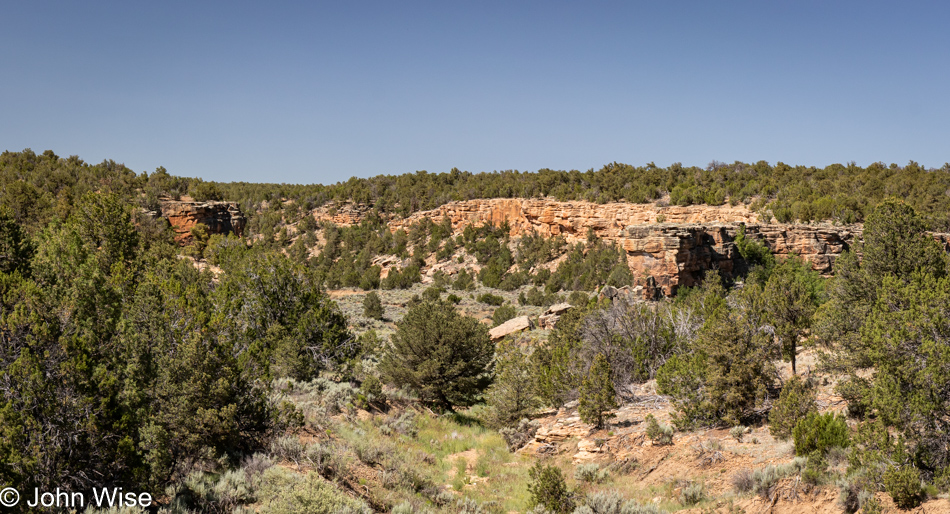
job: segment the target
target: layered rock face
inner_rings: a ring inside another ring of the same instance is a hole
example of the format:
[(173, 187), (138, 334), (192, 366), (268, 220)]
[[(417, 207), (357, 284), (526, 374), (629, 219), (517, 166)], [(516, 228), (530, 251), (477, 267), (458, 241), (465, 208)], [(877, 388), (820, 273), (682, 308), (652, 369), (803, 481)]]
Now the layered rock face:
[(167, 219), (176, 235), (175, 240), (182, 245), (189, 244), (192, 240), (191, 229), (199, 224), (205, 225), (211, 234), (226, 234), (233, 233), (239, 236), (243, 235), (243, 231), (246, 224), (246, 218), (235, 203), (214, 201), (204, 202), (160, 200), (161, 216)]
[[(707, 270), (717, 269), (727, 278), (732, 278), (747, 265), (736, 250), (734, 240), (741, 225), (737, 223), (717, 223), (713, 224), (668, 224), (640, 225), (627, 227), (618, 241), (627, 253), (628, 264), (643, 286), (651, 276), (656, 288), (665, 295), (673, 295), (680, 286), (691, 287), (699, 284)], [(747, 224), (746, 229), (747, 236), (758, 240), (764, 244), (780, 259), (796, 254), (812, 265), (813, 269), (825, 275), (831, 274), (835, 258), (852, 245), (861, 236), (861, 228), (857, 226), (759, 224)]]
[[(408, 229), (425, 217), (439, 224), (446, 218), (450, 219), (455, 230), (461, 230), (470, 224), (479, 225), (488, 223), (498, 226), (507, 220), (513, 236), (534, 232), (544, 235), (561, 235), (571, 241), (585, 238), (590, 228), (600, 238), (615, 238), (620, 236), (625, 227), (638, 224), (667, 223), (757, 222), (759, 217), (744, 206), (659, 206), (652, 204), (562, 202), (546, 199), (509, 199), (499, 198), (451, 202), (432, 210), (416, 212), (405, 218), (389, 219), (390, 230)], [(312, 212), (317, 221), (329, 221), (339, 225), (352, 225), (360, 223), (372, 210), (366, 205), (343, 204), (321, 207)]]
[[(606, 241), (618, 244), (626, 251), (628, 264), (646, 296), (673, 295), (680, 286), (690, 287), (699, 284), (708, 269), (719, 269), (728, 279), (742, 271), (746, 264), (736, 249), (734, 240), (740, 226), (745, 226), (747, 235), (762, 242), (781, 259), (793, 253), (802, 257), (816, 270), (826, 275), (831, 273), (835, 258), (861, 237), (861, 226), (770, 224), (744, 206), (660, 206), (649, 204), (562, 202), (546, 199), (483, 199), (447, 203), (434, 210), (415, 213), (404, 219), (390, 219), (390, 230), (406, 229), (425, 218), (439, 224), (447, 217), (457, 232), (470, 224), (478, 225), (488, 223), (498, 226), (507, 221), (513, 237), (533, 232), (548, 236), (562, 236), (570, 242), (585, 239), (589, 230)], [(342, 224), (358, 224), (371, 209), (361, 205), (345, 205), (314, 211), (315, 218)]]
[(639, 204), (617, 203), (598, 204), (587, 202), (561, 202), (545, 199), (487, 199), (452, 202), (430, 211), (417, 212), (404, 219), (390, 221), (390, 227), (394, 230), (401, 228), (408, 230), (411, 225), (427, 217), (438, 224), (447, 216), (456, 230), (464, 229), (465, 225), (490, 223), (497, 226), (507, 221), (513, 236), (534, 232), (547, 236), (563, 235), (568, 241), (586, 238), (589, 229), (599, 237), (609, 239), (621, 237), (625, 228), (631, 225), (665, 223), (711, 223), (715, 222), (754, 223), (758, 221), (758, 215), (750, 211), (744, 206), (658, 206), (654, 204)]

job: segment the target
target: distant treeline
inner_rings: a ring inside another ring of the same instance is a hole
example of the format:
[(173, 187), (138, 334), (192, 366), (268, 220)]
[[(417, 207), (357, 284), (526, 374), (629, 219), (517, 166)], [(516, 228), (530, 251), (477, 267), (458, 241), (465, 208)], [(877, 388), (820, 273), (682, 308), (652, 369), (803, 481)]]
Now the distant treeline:
[(44, 218), (61, 217), (73, 200), (87, 190), (105, 190), (134, 198), (143, 206), (155, 208), (159, 195), (177, 197), (187, 193), (199, 200), (216, 199), (238, 200), (245, 211), (254, 214), (265, 202), (272, 206), (278, 200), (293, 199), (298, 206), (310, 209), (331, 202), (353, 201), (370, 205), (382, 213), (407, 214), (436, 207), (450, 201), (484, 198), (521, 198), (552, 197), (561, 201), (622, 202), (641, 203), (655, 201), (668, 196), (672, 205), (743, 203), (758, 211), (770, 210), (780, 222), (829, 220), (846, 223), (859, 222), (883, 199), (890, 196), (902, 198), (922, 215), (931, 230), (950, 231), (950, 163), (938, 169), (923, 167), (912, 160), (904, 166), (877, 162), (867, 166), (833, 164), (823, 168), (759, 162), (752, 164), (711, 162), (706, 168), (685, 167), (678, 163), (665, 168), (653, 165), (635, 166), (615, 162), (586, 172), (543, 169), (536, 172), (507, 171), (474, 173), (453, 169), (446, 173), (417, 172), (400, 175), (381, 175), (366, 179), (356, 178), (330, 185), (308, 185), (206, 182), (200, 179), (176, 177), (159, 167), (154, 173), (137, 173), (111, 160), (90, 166), (77, 157), (61, 158), (49, 150), (39, 155), (27, 150), (0, 154), (0, 186), (3, 192), (3, 203), (19, 218), (23, 216)]

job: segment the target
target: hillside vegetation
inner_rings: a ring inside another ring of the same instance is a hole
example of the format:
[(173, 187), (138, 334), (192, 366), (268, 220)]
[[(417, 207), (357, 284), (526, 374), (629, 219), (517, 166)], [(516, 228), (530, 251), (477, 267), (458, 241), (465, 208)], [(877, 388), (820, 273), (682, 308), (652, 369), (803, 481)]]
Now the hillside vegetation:
[[(114, 487), (153, 494), (159, 512), (304, 512), (630, 513), (686, 510), (728, 512), (802, 506), (850, 512), (946, 505), (950, 482), (950, 276), (950, 258), (927, 231), (947, 229), (948, 166), (938, 170), (891, 166), (807, 168), (715, 163), (706, 170), (608, 165), (599, 171), (472, 174), (458, 172), (380, 177), (325, 186), (219, 184), (172, 176), (163, 170), (140, 175), (110, 161), (97, 165), (27, 151), (0, 155), (0, 481), (22, 491)], [(382, 218), (433, 207), (448, 199), (540, 195), (596, 201), (746, 202), (781, 219), (864, 221), (863, 239), (835, 260), (833, 279), (822, 278), (797, 256), (778, 261), (761, 243), (740, 233), (735, 242), (746, 271), (728, 282), (713, 269), (698, 288), (681, 289), (675, 298), (649, 302), (610, 288), (633, 284), (624, 251), (591, 235), (575, 243), (531, 233), (514, 238), (503, 224), (457, 228), (426, 219), (393, 233)], [(177, 246), (167, 222), (150, 214), (162, 196), (240, 200), (252, 219), (245, 239), (197, 228), (188, 247)], [(364, 202), (374, 211), (355, 226), (315, 222), (308, 209), (332, 200)], [(516, 316), (530, 317), (527, 330), (492, 342), (488, 329)], [(539, 328), (539, 313), (564, 301), (554, 327)], [(21, 503), (14, 512), (35, 512)]]

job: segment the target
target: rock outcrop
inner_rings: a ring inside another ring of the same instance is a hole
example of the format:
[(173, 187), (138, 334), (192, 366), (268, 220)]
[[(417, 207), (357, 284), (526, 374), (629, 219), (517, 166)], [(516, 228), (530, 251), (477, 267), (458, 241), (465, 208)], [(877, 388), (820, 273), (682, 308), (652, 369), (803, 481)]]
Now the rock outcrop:
[(236, 203), (215, 201), (203, 202), (170, 200), (162, 199), (160, 202), (161, 216), (167, 219), (176, 235), (175, 239), (181, 245), (192, 243), (191, 229), (199, 224), (205, 225), (211, 234), (226, 234), (233, 233), (242, 237), (246, 223), (246, 219)]
[[(699, 284), (707, 270), (717, 269), (727, 278), (732, 278), (746, 266), (734, 243), (740, 224), (664, 224), (628, 226), (618, 241), (627, 253), (628, 264), (639, 280), (645, 283), (648, 276), (653, 278), (656, 287), (665, 295), (673, 295), (680, 286), (692, 287)], [(769, 224), (765, 225), (745, 224), (747, 236), (759, 240), (780, 259), (796, 254), (812, 265), (813, 269), (826, 275), (831, 273), (835, 258), (861, 237), (860, 226), (800, 225)]]
[[(485, 199), (451, 202), (432, 210), (414, 213), (407, 217), (387, 220), (391, 230), (407, 229), (425, 217), (438, 224), (447, 218), (457, 232), (470, 224), (478, 225), (488, 223), (499, 226), (507, 221), (512, 237), (534, 232), (546, 236), (562, 236), (569, 242), (586, 239), (588, 231), (609, 242), (617, 244), (626, 251), (628, 264), (637, 279), (638, 293), (647, 299), (674, 294), (679, 287), (698, 285), (707, 270), (718, 268), (728, 279), (743, 271), (746, 264), (737, 251), (734, 240), (741, 226), (745, 226), (747, 235), (762, 242), (781, 259), (794, 253), (800, 256), (822, 274), (830, 275), (835, 258), (861, 237), (861, 225), (835, 226), (828, 224), (803, 225), (770, 223), (743, 205), (721, 205), (665, 206), (650, 204), (563, 202), (547, 199)], [(357, 224), (372, 211), (367, 205), (345, 204), (321, 208), (313, 212), (315, 218), (341, 224)], [(950, 249), (950, 237), (937, 237)]]
[(574, 307), (569, 303), (559, 303), (548, 307), (539, 317), (539, 326), (543, 329), (554, 329), (562, 314)]
[(451, 202), (432, 210), (414, 213), (406, 218), (390, 221), (391, 230), (402, 228), (407, 230), (414, 224), (426, 217), (439, 224), (446, 217), (451, 220), (454, 229), (459, 230), (470, 224), (478, 225), (488, 223), (498, 226), (507, 221), (512, 237), (533, 232), (546, 236), (562, 235), (569, 241), (586, 238), (588, 231), (592, 230), (599, 238), (612, 239), (621, 237), (627, 226), (662, 222), (679, 224), (686, 223), (711, 223), (715, 222), (758, 223), (758, 215), (744, 206), (707, 206), (703, 205), (683, 206), (660, 206), (653, 204), (570, 202), (560, 202), (548, 199), (486, 199)]
[[(564, 202), (548, 199), (519, 199), (497, 198), (450, 202), (432, 210), (416, 212), (404, 218), (394, 217), (388, 220), (391, 230), (406, 229), (425, 218), (439, 224), (447, 217), (457, 231), (470, 224), (479, 225), (488, 223), (498, 226), (507, 221), (513, 236), (534, 232), (544, 235), (561, 235), (570, 241), (586, 238), (589, 228), (600, 238), (617, 238), (628, 225), (659, 223), (711, 223), (715, 222), (756, 223), (760, 217), (745, 206), (709, 206), (703, 205), (681, 206), (661, 206), (654, 204), (608, 203), (602, 204), (580, 201)], [(312, 214), (317, 221), (328, 221), (340, 225), (353, 225), (359, 223), (373, 211), (365, 204), (344, 203), (327, 205), (313, 210)]]
[(498, 341), (509, 335), (534, 328), (533, 324), (527, 315), (511, 319), (500, 325), (489, 330), (489, 334), (492, 341)]

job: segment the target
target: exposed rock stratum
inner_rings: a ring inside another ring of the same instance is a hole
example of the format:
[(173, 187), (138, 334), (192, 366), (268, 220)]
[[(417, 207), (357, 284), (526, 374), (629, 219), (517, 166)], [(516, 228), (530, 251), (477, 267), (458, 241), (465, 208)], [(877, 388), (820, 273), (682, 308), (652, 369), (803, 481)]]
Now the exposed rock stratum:
[[(479, 225), (489, 223), (496, 226), (508, 223), (511, 235), (515, 237), (534, 232), (546, 236), (562, 236), (569, 242), (584, 240), (589, 232), (626, 250), (628, 264), (644, 291), (673, 295), (679, 287), (698, 285), (707, 269), (719, 269), (728, 279), (746, 265), (733, 243), (741, 227), (745, 227), (746, 235), (763, 242), (779, 259), (796, 253), (822, 274), (830, 275), (835, 258), (861, 237), (862, 225), (800, 224), (772, 223), (743, 205), (722, 205), (663, 206), (655, 204), (560, 202), (549, 199), (484, 199), (451, 202), (429, 211), (416, 212), (407, 217), (389, 219), (390, 230), (406, 229), (425, 217), (438, 224), (449, 218), (454, 230), (459, 231), (469, 224)], [(345, 225), (359, 223), (371, 210), (365, 205), (343, 204), (313, 210), (314, 218)]]

